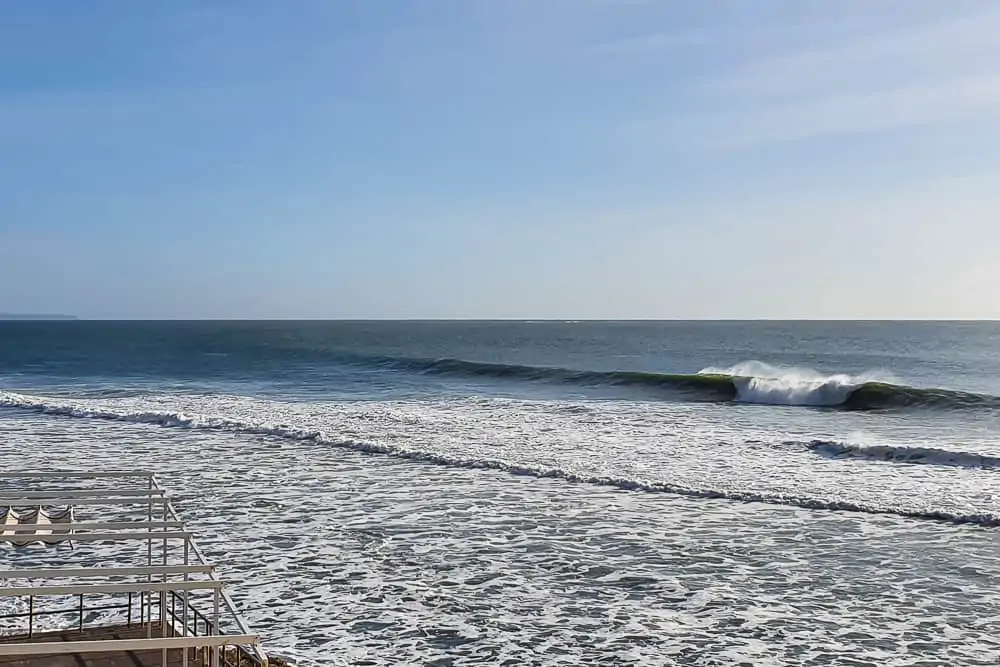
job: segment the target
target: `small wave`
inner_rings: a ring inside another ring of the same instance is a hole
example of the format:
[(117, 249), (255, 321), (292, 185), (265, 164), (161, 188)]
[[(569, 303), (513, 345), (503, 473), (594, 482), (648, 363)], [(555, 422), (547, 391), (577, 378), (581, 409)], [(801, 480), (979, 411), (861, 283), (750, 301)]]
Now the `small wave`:
[(1000, 457), (934, 448), (881, 445), (865, 445), (816, 440), (807, 444), (808, 449), (822, 456), (841, 459), (846, 458), (899, 463), (984, 469), (1000, 469)]
[(1000, 527), (1000, 516), (988, 513), (961, 514), (929, 508), (912, 509), (779, 493), (703, 487), (694, 487), (667, 482), (583, 474), (552, 467), (539, 467), (498, 459), (463, 458), (430, 451), (411, 449), (382, 443), (333, 437), (321, 431), (265, 422), (248, 422), (224, 417), (155, 410), (145, 411), (118, 410), (73, 402), (59, 403), (40, 397), (0, 391), (0, 407), (13, 408), (60, 416), (159, 425), (165, 427), (219, 431), (275, 437), (293, 441), (307, 442), (365, 453), (386, 455), (409, 460), (461, 468), (495, 470), (513, 474), (606, 486), (631, 491), (657, 492), (698, 498), (799, 507), (807, 509), (866, 513), (989, 527)]

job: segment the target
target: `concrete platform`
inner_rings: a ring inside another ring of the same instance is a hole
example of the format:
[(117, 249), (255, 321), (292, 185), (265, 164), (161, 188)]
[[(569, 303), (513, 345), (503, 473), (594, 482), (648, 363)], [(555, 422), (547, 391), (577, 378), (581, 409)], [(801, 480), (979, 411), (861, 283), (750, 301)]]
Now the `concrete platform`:
[[(102, 653), (0, 657), (0, 667), (181, 667), (183, 654), (179, 648), (167, 651), (168, 661), (164, 666), (162, 662), (162, 651), (114, 651)], [(147, 636), (147, 626), (130, 626), (121, 625), (90, 628), (83, 631), (68, 631), (37, 633), (29, 640), (25, 635), (12, 635), (0, 636), (0, 643), (25, 642), (89, 641), (123, 639), (141, 639)], [(190, 650), (189, 667), (199, 667), (203, 664), (200, 658), (196, 660), (195, 650)], [(154, 622), (153, 637), (159, 637), (161, 632), (159, 625)], [(230, 664), (235, 664), (235, 656), (229, 655)]]

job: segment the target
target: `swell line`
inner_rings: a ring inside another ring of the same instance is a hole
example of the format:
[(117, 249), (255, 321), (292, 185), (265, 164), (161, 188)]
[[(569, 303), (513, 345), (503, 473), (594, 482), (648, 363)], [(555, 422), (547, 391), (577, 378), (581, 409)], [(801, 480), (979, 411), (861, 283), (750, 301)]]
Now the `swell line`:
[(831, 441), (815, 440), (805, 445), (809, 450), (821, 456), (838, 459), (854, 459), (898, 463), (995, 470), (1000, 468), (1000, 457), (959, 451), (953, 451), (930, 447), (909, 447), (886, 445), (863, 445)]
[(436, 359), (382, 358), (381, 364), (418, 372), (428, 375), (509, 379), (544, 382), (545, 381), (585, 386), (625, 386), (672, 389), (682, 392), (688, 391), (705, 400), (727, 401), (736, 398), (737, 390), (730, 376), (723, 374), (706, 373), (694, 374), (678, 374), (635, 371), (606, 371), (584, 370), (545, 366), (537, 366), (471, 361), (452, 358)]
[(163, 427), (215, 431), (276, 437), (292, 441), (311, 443), (368, 454), (380, 454), (402, 459), (457, 468), (495, 470), (515, 475), (559, 479), (573, 483), (583, 483), (616, 488), (629, 491), (657, 492), (696, 498), (797, 507), (806, 509), (864, 513), (987, 527), (1000, 527), (1000, 516), (989, 513), (960, 514), (931, 508), (913, 509), (825, 499), (793, 494), (770, 493), (719, 488), (699, 488), (667, 482), (581, 474), (554, 467), (536, 467), (498, 459), (479, 459), (450, 456), (431, 451), (403, 448), (383, 443), (332, 437), (320, 430), (303, 429), (286, 425), (246, 422), (223, 417), (163, 411), (119, 411), (62, 403), (47, 402), (42, 398), (0, 391), (0, 406), (56, 416), (159, 425)]
[(804, 369), (783, 369), (756, 362), (747, 362), (728, 368), (708, 368), (696, 373), (666, 373), (635, 371), (604, 371), (472, 361), (452, 358), (426, 359), (399, 357), (351, 357), (349, 362), (438, 376), (505, 380), (599, 387), (633, 387), (683, 400), (710, 402), (735, 402), (835, 408), (860, 411), (899, 408), (945, 410), (979, 409), (1000, 410), (1000, 396), (945, 389), (916, 387), (842, 374), (825, 375)]

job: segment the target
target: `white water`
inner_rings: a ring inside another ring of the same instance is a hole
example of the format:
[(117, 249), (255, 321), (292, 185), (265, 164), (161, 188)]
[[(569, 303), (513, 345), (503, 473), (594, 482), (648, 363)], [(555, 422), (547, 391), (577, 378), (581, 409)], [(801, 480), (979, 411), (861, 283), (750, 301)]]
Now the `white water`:
[[(880, 485), (881, 469), (860, 469), (848, 462), (837, 468), (808, 455), (791, 456), (783, 438), (742, 425), (717, 423), (712, 416), (732, 416), (733, 406), (716, 406), (715, 410), (689, 405), (656, 405), (659, 415), (647, 406), (640, 418), (629, 403), (604, 403), (600, 420), (592, 409), (576, 410), (573, 405), (494, 399), (424, 402), (298, 404), (232, 396), (151, 395), (101, 399), (59, 399), (0, 391), (0, 406), (40, 412), (50, 415), (272, 437), (309, 444), (328, 451), (343, 449), (453, 467), (496, 470), (508, 473), (687, 496), (914, 517), (984, 525), (1000, 525), (1000, 503), (988, 501), (971, 486), (964, 498), (983, 498), (983, 503), (955, 502), (954, 492), (943, 494), (931, 484), (911, 482), (887, 492)], [(801, 439), (791, 441), (811, 443), (804, 449), (844, 458), (886, 458), (885, 450), (898, 452), (902, 461), (913, 448), (901, 445), (854, 445)], [(937, 458), (949, 466), (957, 455), (971, 461), (973, 454), (937, 451)]]
[(737, 390), (737, 401), (745, 403), (798, 406), (835, 406), (843, 404), (853, 390), (868, 382), (896, 382), (893, 377), (881, 371), (873, 371), (857, 376), (845, 374), (824, 374), (808, 368), (775, 366), (757, 361), (748, 361), (726, 368), (710, 367), (701, 370), (699, 374), (726, 375), (732, 377)]
[[(820, 456), (808, 446), (818, 436), (850, 444), (850, 432), (865, 432), (865, 445), (945, 448), (940, 439), (921, 441), (908, 436), (928, 429), (891, 433), (867, 415), (736, 405), (617, 401), (534, 401), (494, 398), (296, 403), (237, 396), (158, 394), (90, 399), (57, 398), (4, 392), (0, 402), (0, 468), (122, 467), (125, 461), (157, 469), (181, 497), (180, 506), (235, 584), (233, 592), (272, 649), (308, 664), (423, 664), (630, 665), (843, 664), (850, 658), (869, 664), (987, 664), (1000, 658), (1000, 630), (991, 610), (1000, 602), (989, 583), (996, 574), (996, 531), (897, 515), (992, 517), (1000, 513), (1000, 476), (991, 469)], [(997, 456), (1000, 452), (987, 441), (962, 443), (961, 453)]]

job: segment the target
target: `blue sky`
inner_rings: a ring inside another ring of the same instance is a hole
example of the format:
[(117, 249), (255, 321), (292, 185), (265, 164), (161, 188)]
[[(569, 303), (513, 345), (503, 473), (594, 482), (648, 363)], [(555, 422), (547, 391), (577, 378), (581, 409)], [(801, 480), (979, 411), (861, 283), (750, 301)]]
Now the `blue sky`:
[(369, 0), (188, 2), (0, 1), (0, 311), (72, 313), (91, 318), (305, 317), (736, 318), (998, 318), (1000, 302), (1000, 5), (959, 0), (718, 1), (590, 0)]

